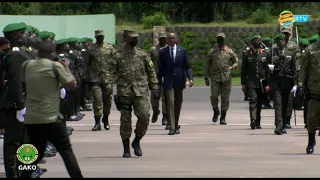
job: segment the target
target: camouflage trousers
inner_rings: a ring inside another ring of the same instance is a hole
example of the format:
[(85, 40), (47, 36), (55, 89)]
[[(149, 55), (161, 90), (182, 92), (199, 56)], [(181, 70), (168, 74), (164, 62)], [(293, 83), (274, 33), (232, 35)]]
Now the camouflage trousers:
[(309, 133), (315, 133), (318, 125), (318, 123), (320, 116), (319, 105), (320, 107), (320, 100), (314, 99), (309, 99), (308, 104), (307, 124), (307, 128)]
[[(154, 98), (151, 94), (150, 100), (151, 102), (151, 106), (154, 113), (160, 114), (160, 109), (159, 111), (160, 103), (160, 99), (158, 99)], [(161, 93), (162, 109), (162, 114), (166, 114), (166, 105), (165, 101), (164, 92), (163, 85), (161, 85)]]
[(286, 126), (284, 126), (284, 121), (287, 116), (288, 108), (288, 102), (289, 94), (291, 94), (290, 89), (281, 89), (277, 87), (272, 87), (272, 91), (273, 99), (275, 114), (275, 124), (276, 128), (281, 130), (282, 129)]
[(231, 79), (223, 82), (219, 82), (211, 78), (210, 77), (211, 83), (211, 101), (212, 109), (218, 109), (219, 97), (221, 94), (221, 111), (227, 111), (229, 108), (229, 99), (231, 91)]
[(97, 117), (102, 117), (102, 115), (104, 115), (108, 116), (110, 113), (111, 108), (112, 104), (112, 97), (113, 91), (112, 84), (96, 83), (91, 83), (91, 88), (93, 96), (93, 106), (94, 116)]
[(121, 107), (120, 114), (121, 112), (120, 123), (120, 135), (122, 139), (128, 139), (131, 137), (132, 131), (132, 108), (133, 106), (134, 113), (137, 117), (137, 121), (136, 125), (135, 134), (141, 138), (146, 134), (149, 123), (150, 113), (149, 115), (150, 106), (147, 96), (136, 96), (133, 90), (131, 90), (130, 94), (127, 95), (129, 96), (119, 96), (119, 103)]

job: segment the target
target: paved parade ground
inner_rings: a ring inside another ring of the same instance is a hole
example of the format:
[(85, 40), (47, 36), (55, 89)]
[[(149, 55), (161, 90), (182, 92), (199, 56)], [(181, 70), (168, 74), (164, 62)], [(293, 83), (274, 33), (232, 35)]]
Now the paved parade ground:
[[(308, 137), (307, 132), (303, 127), (302, 111), (297, 111), (297, 126), (294, 126), (294, 118), (292, 121), (293, 129), (289, 130), (287, 135), (278, 136), (273, 134), (274, 128), (274, 110), (262, 110), (262, 130), (250, 130), (249, 122), (248, 102), (243, 101), (244, 97), (240, 87), (233, 87), (230, 102), (230, 108), (226, 120), (229, 125), (223, 126), (211, 123), (212, 113), (209, 96), (209, 88), (203, 87), (186, 88), (184, 95), (184, 100), (180, 119), (181, 129), (181, 135), (167, 136), (168, 132), (161, 124), (161, 114), (157, 123), (150, 125), (147, 134), (141, 141), (143, 156), (139, 158), (135, 157), (131, 148), (132, 158), (126, 159), (122, 158), (122, 145), (119, 133), (119, 113), (114, 106), (110, 118), (112, 128), (108, 131), (92, 132), (93, 120), (93, 112), (87, 112), (85, 118), (78, 122), (67, 122), (75, 129), (71, 137), (74, 150), (84, 176), (85, 177), (319, 177), (320, 173), (318, 165), (320, 161), (320, 147), (316, 146), (314, 155), (306, 155), (305, 150)], [(47, 163), (39, 166), (47, 168), (48, 172), (40, 177), (69, 177), (60, 155), (52, 158), (47, 158)], [(2, 165), (0, 173), (3, 177), (4, 170)], [(137, 122), (134, 115), (133, 122)]]

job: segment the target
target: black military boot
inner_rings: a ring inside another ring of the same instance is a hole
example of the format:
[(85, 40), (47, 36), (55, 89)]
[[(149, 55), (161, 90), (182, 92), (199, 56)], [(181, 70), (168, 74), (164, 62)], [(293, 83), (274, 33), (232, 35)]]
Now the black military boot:
[(212, 120), (212, 122), (215, 122), (213, 123), (217, 122), (220, 114), (220, 112), (218, 108), (217, 108), (215, 109), (214, 110), (214, 114)]
[(168, 123), (165, 128), (165, 130), (170, 130), (170, 125)]
[(220, 121), (220, 125), (227, 125), (225, 118), (226, 118), (227, 111), (222, 111), (221, 114)]
[(104, 125), (104, 129), (109, 130), (110, 128), (108, 117), (108, 115), (104, 116), (103, 115), (102, 121)]
[(157, 110), (153, 112), (152, 121), (152, 123), (156, 123), (158, 119), (158, 114), (159, 116), (160, 112), (161, 111)]
[(167, 115), (163, 113), (162, 124), (163, 125), (167, 125), (168, 123), (167, 119)]
[(252, 119), (250, 125), (251, 129), (255, 129), (256, 127), (256, 120), (253, 119), (253, 121)]
[(130, 139), (124, 139), (122, 140), (124, 152), (123, 153), (123, 158), (130, 158), (131, 157), (130, 148)]
[(95, 117), (95, 124), (93, 128), (92, 127), (92, 131), (100, 131), (101, 129), (100, 121), (100, 117)]
[(280, 130), (277, 128), (275, 128), (274, 133), (277, 135), (282, 135), (282, 130)]
[(141, 137), (140, 136), (136, 136), (133, 142), (132, 143), (132, 147), (134, 150), (134, 154), (137, 156), (142, 156), (142, 151), (140, 147), (140, 143)]
[(259, 118), (256, 122), (256, 129), (261, 129), (261, 123), (260, 125), (261, 121)]
[(306, 152), (308, 154), (312, 154), (314, 151), (314, 146), (316, 145), (315, 134), (316, 133), (308, 133), (309, 138), (308, 143), (308, 147), (307, 145)]
[(288, 129), (292, 129), (292, 126), (290, 124), (291, 117), (289, 116), (285, 118), (285, 123), (284, 121), (285, 125), (285, 128)]

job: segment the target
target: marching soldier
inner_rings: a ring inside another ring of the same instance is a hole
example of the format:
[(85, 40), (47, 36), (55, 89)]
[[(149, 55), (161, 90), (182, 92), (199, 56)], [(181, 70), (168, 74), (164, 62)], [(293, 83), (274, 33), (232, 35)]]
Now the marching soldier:
[(253, 47), (243, 53), (242, 63), (241, 70), (241, 79), (242, 89), (244, 93), (248, 93), (249, 98), (250, 124), (251, 129), (261, 129), (261, 109), (265, 94), (269, 92), (268, 79), (268, 59), (271, 56), (268, 56), (268, 52), (261, 48), (261, 40), (259, 35), (257, 35), (252, 37), (252, 43)]
[(271, 64), (275, 65), (273, 69), (271, 69), (270, 83), (271, 91), (272, 91), (275, 113), (275, 123), (276, 129), (275, 127), (274, 133), (278, 135), (286, 134), (287, 132), (285, 128), (285, 123), (284, 123), (286, 116), (287, 118), (288, 99), (295, 82), (294, 79), (296, 75), (295, 61), (296, 55), (295, 51), (290, 51), (290, 49), (286, 48), (285, 36), (282, 34), (280, 34), (275, 37), (275, 43), (272, 47), (272, 55)]
[(68, 56), (73, 63), (74, 67), (74, 71), (73, 73), (76, 79), (78, 87), (73, 91), (70, 91), (74, 93), (74, 115), (75, 115), (77, 120), (81, 120), (85, 115), (80, 113), (80, 85), (82, 80), (83, 70), (83, 59), (82, 55), (77, 49), (77, 45), (78, 39), (73, 37), (69, 38), (68, 37), (68, 42), (70, 49)]
[[(306, 150), (306, 154), (312, 154), (314, 151), (314, 147), (316, 144), (315, 135), (320, 115), (319, 107), (320, 105), (320, 83), (319, 85), (320, 77), (319, 60), (320, 52), (319, 48), (320, 46), (320, 42), (314, 42), (308, 46), (301, 62), (300, 74), (299, 79), (299, 86), (304, 86), (305, 91), (305, 95), (308, 100), (308, 117), (307, 121), (308, 137), (308, 144)], [(317, 29), (320, 31), (320, 28)]]
[(8, 90), (2, 95), (1, 99), (0, 108), (3, 113), (4, 117), (4, 123), (5, 131), (3, 153), (5, 170), (7, 178), (17, 178), (21, 175), (18, 170), (18, 161), (16, 156), (16, 152), (19, 147), (26, 142), (25, 128), (23, 124), (25, 111), (25, 100), (22, 79), (22, 65), (28, 58), (25, 53), (21, 48), (21, 41), (24, 41), (25, 35), (26, 23), (13, 23), (5, 26), (3, 30), (4, 35), (10, 42), (11, 47), (4, 61), (4, 68), (6, 72)]
[(95, 123), (94, 128), (93, 126), (92, 131), (100, 131), (101, 127), (100, 123), (102, 117), (102, 121), (106, 130), (110, 130), (109, 120), (110, 110), (111, 112), (113, 89), (113, 83), (107, 83), (106, 79), (108, 78), (108, 74), (107, 74), (109, 63), (111, 59), (111, 55), (115, 53), (116, 51), (112, 45), (104, 43), (104, 34), (103, 30), (96, 30), (95, 33), (96, 43), (90, 45), (89, 52), (89, 58), (86, 65), (87, 69), (87, 76), (90, 83), (93, 96), (93, 107)]
[(131, 157), (129, 143), (130, 145), (130, 139), (132, 132), (132, 121), (131, 117), (133, 107), (134, 113), (138, 119), (135, 131), (136, 136), (132, 144), (135, 156), (142, 156), (142, 152), (140, 146), (140, 141), (146, 133), (149, 123), (150, 114), (149, 113), (150, 106), (148, 100), (148, 89), (150, 89), (153, 96), (160, 96), (160, 92), (158, 88), (158, 82), (151, 58), (148, 55), (145, 51), (136, 47), (138, 40), (138, 36), (139, 36), (135, 30), (124, 30), (123, 35), (125, 46), (120, 50), (114, 53), (110, 62), (109, 75), (106, 82), (108, 84), (112, 84), (115, 76), (117, 76), (117, 99), (116, 97), (117, 107), (121, 111), (120, 124), (120, 134), (122, 139), (124, 151), (123, 156), (126, 158)]
[[(158, 38), (159, 42), (160, 43), (155, 46), (151, 47), (149, 54), (153, 62), (156, 73), (158, 73), (158, 66), (159, 54), (159, 50), (167, 46), (167, 36), (165, 32), (160, 32)], [(155, 123), (157, 120), (160, 113), (159, 106), (159, 100), (161, 99), (157, 99), (152, 96), (151, 97), (151, 104), (153, 112), (152, 121), (152, 123)], [(161, 95), (162, 101), (162, 112), (163, 116), (162, 121), (162, 125), (167, 125), (167, 124), (166, 105), (164, 95), (165, 94), (162, 87), (161, 86), (161, 91), (162, 97)]]
[[(225, 118), (226, 118), (227, 111), (229, 108), (229, 98), (231, 91), (231, 70), (237, 67), (238, 63), (238, 59), (235, 53), (225, 44), (224, 40), (226, 37), (224, 33), (218, 33), (217, 38), (217, 45), (209, 51), (207, 60), (206, 61), (204, 79), (205, 77), (205, 83), (208, 87), (211, 83), (211, 94), (210, 98), (213, 111), (214, 111), (214, 115), (212, 119), (213, 122), (217, 122), (220, 112), (218, 105), (219, 97), (221, 94), (221, 110), (220, 125), (227, 125)], [(210, 78), (210, 83), (209, 81)]]

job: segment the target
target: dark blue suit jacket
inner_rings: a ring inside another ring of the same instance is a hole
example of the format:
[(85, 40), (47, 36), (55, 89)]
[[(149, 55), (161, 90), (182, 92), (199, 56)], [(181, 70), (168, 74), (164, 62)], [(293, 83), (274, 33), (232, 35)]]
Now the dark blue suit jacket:
[(164, 85), (163, 83), (164, 88), (169, 89), (173, 88), (178, 89), (184, 89), (186, 84), (186, 73), (187, 75), (189, 80), (193, 80), (193, 76), (191, 67), (188, 56), (187, 50), (177, 45), (176, 50), (176, 54), (175, 61), (170, 57), (169, 46), (166, 47), (160, 50), (159, 55), (159, 65), (158, 78), (159, 82), (162, 82), (162, 78), (164, 78)]

